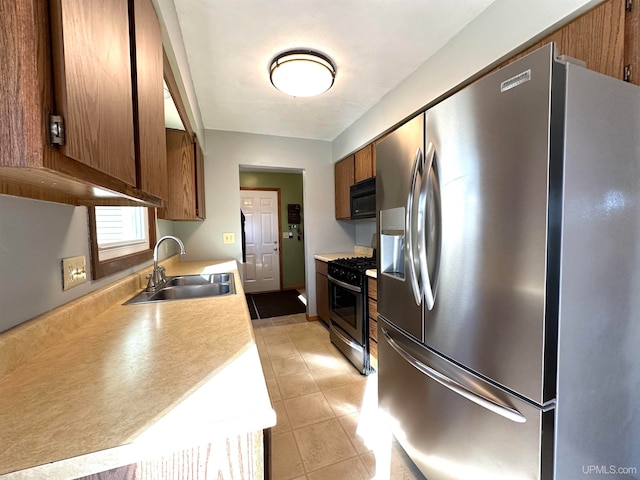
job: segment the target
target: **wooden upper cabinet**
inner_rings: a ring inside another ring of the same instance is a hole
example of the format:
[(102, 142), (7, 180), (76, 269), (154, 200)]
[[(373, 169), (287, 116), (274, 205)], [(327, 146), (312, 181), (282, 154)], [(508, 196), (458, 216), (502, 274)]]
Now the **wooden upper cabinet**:
[(373, 144), (369, 144), (355, 153), (355, 184), (361, 181), (375, 176), (375, 169), (373, 161)]
[(159, 218), (170, 220), (201, 220), (205, 219), (204, 194), (204, 159), (199, 145), (194, 138), (187, 132), (182, 130), (166, 129), (168, 188), (168, 195), (165, 208), (159, 209)]
[(354, 183), (355, 177), (354, 155), (352, 155), (336, 163), (334, 167), (335, 183), (335, 219), (350, 219), (350, 186)]
[(204, 159), (204, 155), (196, 136), (194, 137), (195, 159), (195, 181), (196, 190), (195, 197), (196, 202), (195, 211), (195, 215), (198, 219), (202, 220), (206, 219), (205, 190)]
[(343, 220), (351, 218), (350, 197), (350, 187), (354, 184), (375, 176), (375, 158), (374, 145), (370, 144), (355, 153), (336, 163), (334, 167), (335, 181), (335, 218)]
[(160, 25), (151, 0), (133, 0), (133, 15), (132, 28), (135, 38), (135, 48), (134, 52), (135, 64), (134, 74), (136, 118), (137, 135), (138, 139), (136, 151), (140, 171), (139, 185), (140, 189), (160, 198), (167, 198), (167, 176), (166, 139), (164, 118), (163, 57), (162, 37)]
[(624, 64), (628, 71), (628, 81), (636, 85), (640, 85), (640, 7), (636, 1), (632, 6), (631, 10), (626, 13), (625, 26), (624, 57)]
[(372, 144), (371, 145), (372, 165), (372, 176), (376, 178), (376, 171), (377, 167), (376, 158), (376, 144), (374, 143)]
[(128, 0), (51, 0), (51, 26), (52, 32), (54, 85), (57, 103), (57, 112), (64, 118), (65, 142), (59, 149), (64, 155), (136, 187), (136, 176), (131, 56), (130, 32)]
[[(623, 78), (625, 54), (625, 0), (608, 0), (579, 17), (501, 65), (501, 67), (551, 42), (556, 42), (556, 54), (561, 55), (566, 55), (585, 62), (587, 68), (606, 75), (621, 79)], [(637, 31), (627, 33), (634, 38), (627, 38), (627, 45), (637, 45), (639, 40)], [(634, 5), (634, 9), (639, 8)]]
[[(0, 2), (0, 43), (4, 63), (0, 73), (0, 104), (6, 133), (0, 137), (0, 193), (72, 204), (144, 204), (161, 207), (166, 182), (162, 41), (159, 23), (150, 0), (22, 0), (18, 2)], [(50, 115), (62, 117), (65, 137), (60, 145), (51, 134)], [(113, 194), (105, 198), (104, 190)]]

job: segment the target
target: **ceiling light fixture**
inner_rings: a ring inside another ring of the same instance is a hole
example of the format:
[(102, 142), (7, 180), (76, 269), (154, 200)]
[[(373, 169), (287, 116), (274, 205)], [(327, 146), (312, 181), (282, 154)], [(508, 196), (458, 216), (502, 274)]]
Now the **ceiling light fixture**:
[(328, 57), (313, 51), (305, 50), (294, 50), (280, 54), (272, 61), (270, 69), (270, 78), (273, 85), (282, 92), (295, 97), (308, 97), (320, 94), (328, 90), (333, 84), (336, 72), (336, 68)]

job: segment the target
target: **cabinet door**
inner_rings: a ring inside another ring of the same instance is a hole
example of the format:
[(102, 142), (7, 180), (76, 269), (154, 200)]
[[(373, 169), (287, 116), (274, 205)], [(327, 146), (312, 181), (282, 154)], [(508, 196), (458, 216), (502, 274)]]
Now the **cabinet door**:
[(166, 129), (167, 161), (167, 170), (169, 182), (166, 208), (162, 209), (159, 214), (160, 218), (172, 220), (198, 220), (195, 213), (196, 199), (196, 194), (194, 146), (191, 136), (186, 131), (171, 129)]
[(626, 12), (625, 19), (624, 61), (624, 65), (629, 67), (631, 74), (629, 80), (632, 84), (640, 85), (640, 6), (634, 5), (631, 10)]
[(336, 219), (350, 219), (350, 187), (354, 182), (354, 156), (352, 155), (336, 163), (334, 168), (335, 180), (335, 215)]
[(196, 189), (195, 196), (196, 203), (195, 208), (195, 214), (197, 218), (202, 220), (206, 219), (205, 196), (204, 156), (196, 136), (194, 137), (195, 159), (195, 185)]
[(136, 186), (136, 172), (134, 146), (134, 125), (128, 0), (51, 0), (51, 20), (53, 51), (54, 86), (58, 111), (65, 119), (65, 145), (60, 149), (64, 155), (120, 180), (132, 186)]
[(370, 144), (355, 153), (355, 183), (362, 181), (375, 176), (375, 170), (373, 164), (373, 146)]
[(625, 41), (625, 0), (609, 0), (604, 2), (548, 36), (536, 44), (502, 64), (499, 68), (551, 42), (556, 42), (556, 54), (561, 55), (566, 55), (586, 62), (587, 68), (609, 76), (621, 79), (624, 71)]
[(319, 318), (328, 324), (329, 322), (329, 290), (328, 279), (326, 275), (322, 274), (322, 264), (324, 264), (324, 270), (326, 270), (326, 263), (320, 262), (316, 260), (316, 294), (317, 314)]
[(135, 86), (137, 129), (138, 141), (136, 151), (140, 174), (138, 187), (145, 192), (165, 200), (167, 193), (166, 139), (164, 119), (163, 58), (162, 36), (160, 26), (151, 0), (133, 0), (133, 27), (135, 42), (134, 58), (135, 62)]

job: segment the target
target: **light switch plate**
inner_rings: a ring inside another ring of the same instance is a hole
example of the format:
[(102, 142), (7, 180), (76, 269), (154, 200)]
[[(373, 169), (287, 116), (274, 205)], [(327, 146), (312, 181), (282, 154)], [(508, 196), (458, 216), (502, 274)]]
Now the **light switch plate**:
[(229, 233), (223, 233), (223, 243), (226, 244), (231, 244), (235, 243), (235, 233), (231, 232), (227, 232)]
[(62, 270), (63, 290), (67, 290), (86, 282), (87, 278), (86, 265), (86, 260), (85, 256), (78, 256), (76, 257), (70, 257), (62, 260)]

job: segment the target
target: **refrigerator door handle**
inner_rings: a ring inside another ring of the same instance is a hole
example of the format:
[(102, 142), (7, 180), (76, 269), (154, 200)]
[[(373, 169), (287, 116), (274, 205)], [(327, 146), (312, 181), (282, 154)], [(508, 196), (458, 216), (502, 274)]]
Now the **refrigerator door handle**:
[(417, 246), (413, 237), (413, 230), (412, 223), (415, 199), (415, 190), (419, 174), (424, 170), (424, 156), (421, 148), (417, 148), (412, 171), (412, 175), (411, 184), (407, 200), (407, 206), (405, 214), (405, 228), (407, 240), (407, 248), (409, 263), (409, 277), (416, 304), (420, 305), (422, 300), (423, 292), (419, 279), (418, 268), (419, 270), (419, 260), (414, 251)]
[(382, 332), (385, 339), (392, 348), (412, 366), (427, 376), (449, 389), (475, 403), (509, 420), (519, 423), (526, 423), (526, 418), (514, 408), (498, 403), (491, 399), (487, 398), (468, 389), (454, 380), (421, 362), (403, 348), (393, 339), (385, 328), (381, 327)]
[[(430, 176), (434, 167), (435, 157), (436, 153), (434, 143), (429, 143), (426, 152), (424, 165), (422, 175), (421, 186), (418, 204), (418, 245), (419, 259), (421, 282), (425, 299), (425, 303), (428, 310), (433, 310), (435, 299), (435, 284), (430, 277), (427, 255), (427, 220), (427, 206), (428, 188), (430, 181)], [(438, 224), (437, 228), (441, 228)]]

